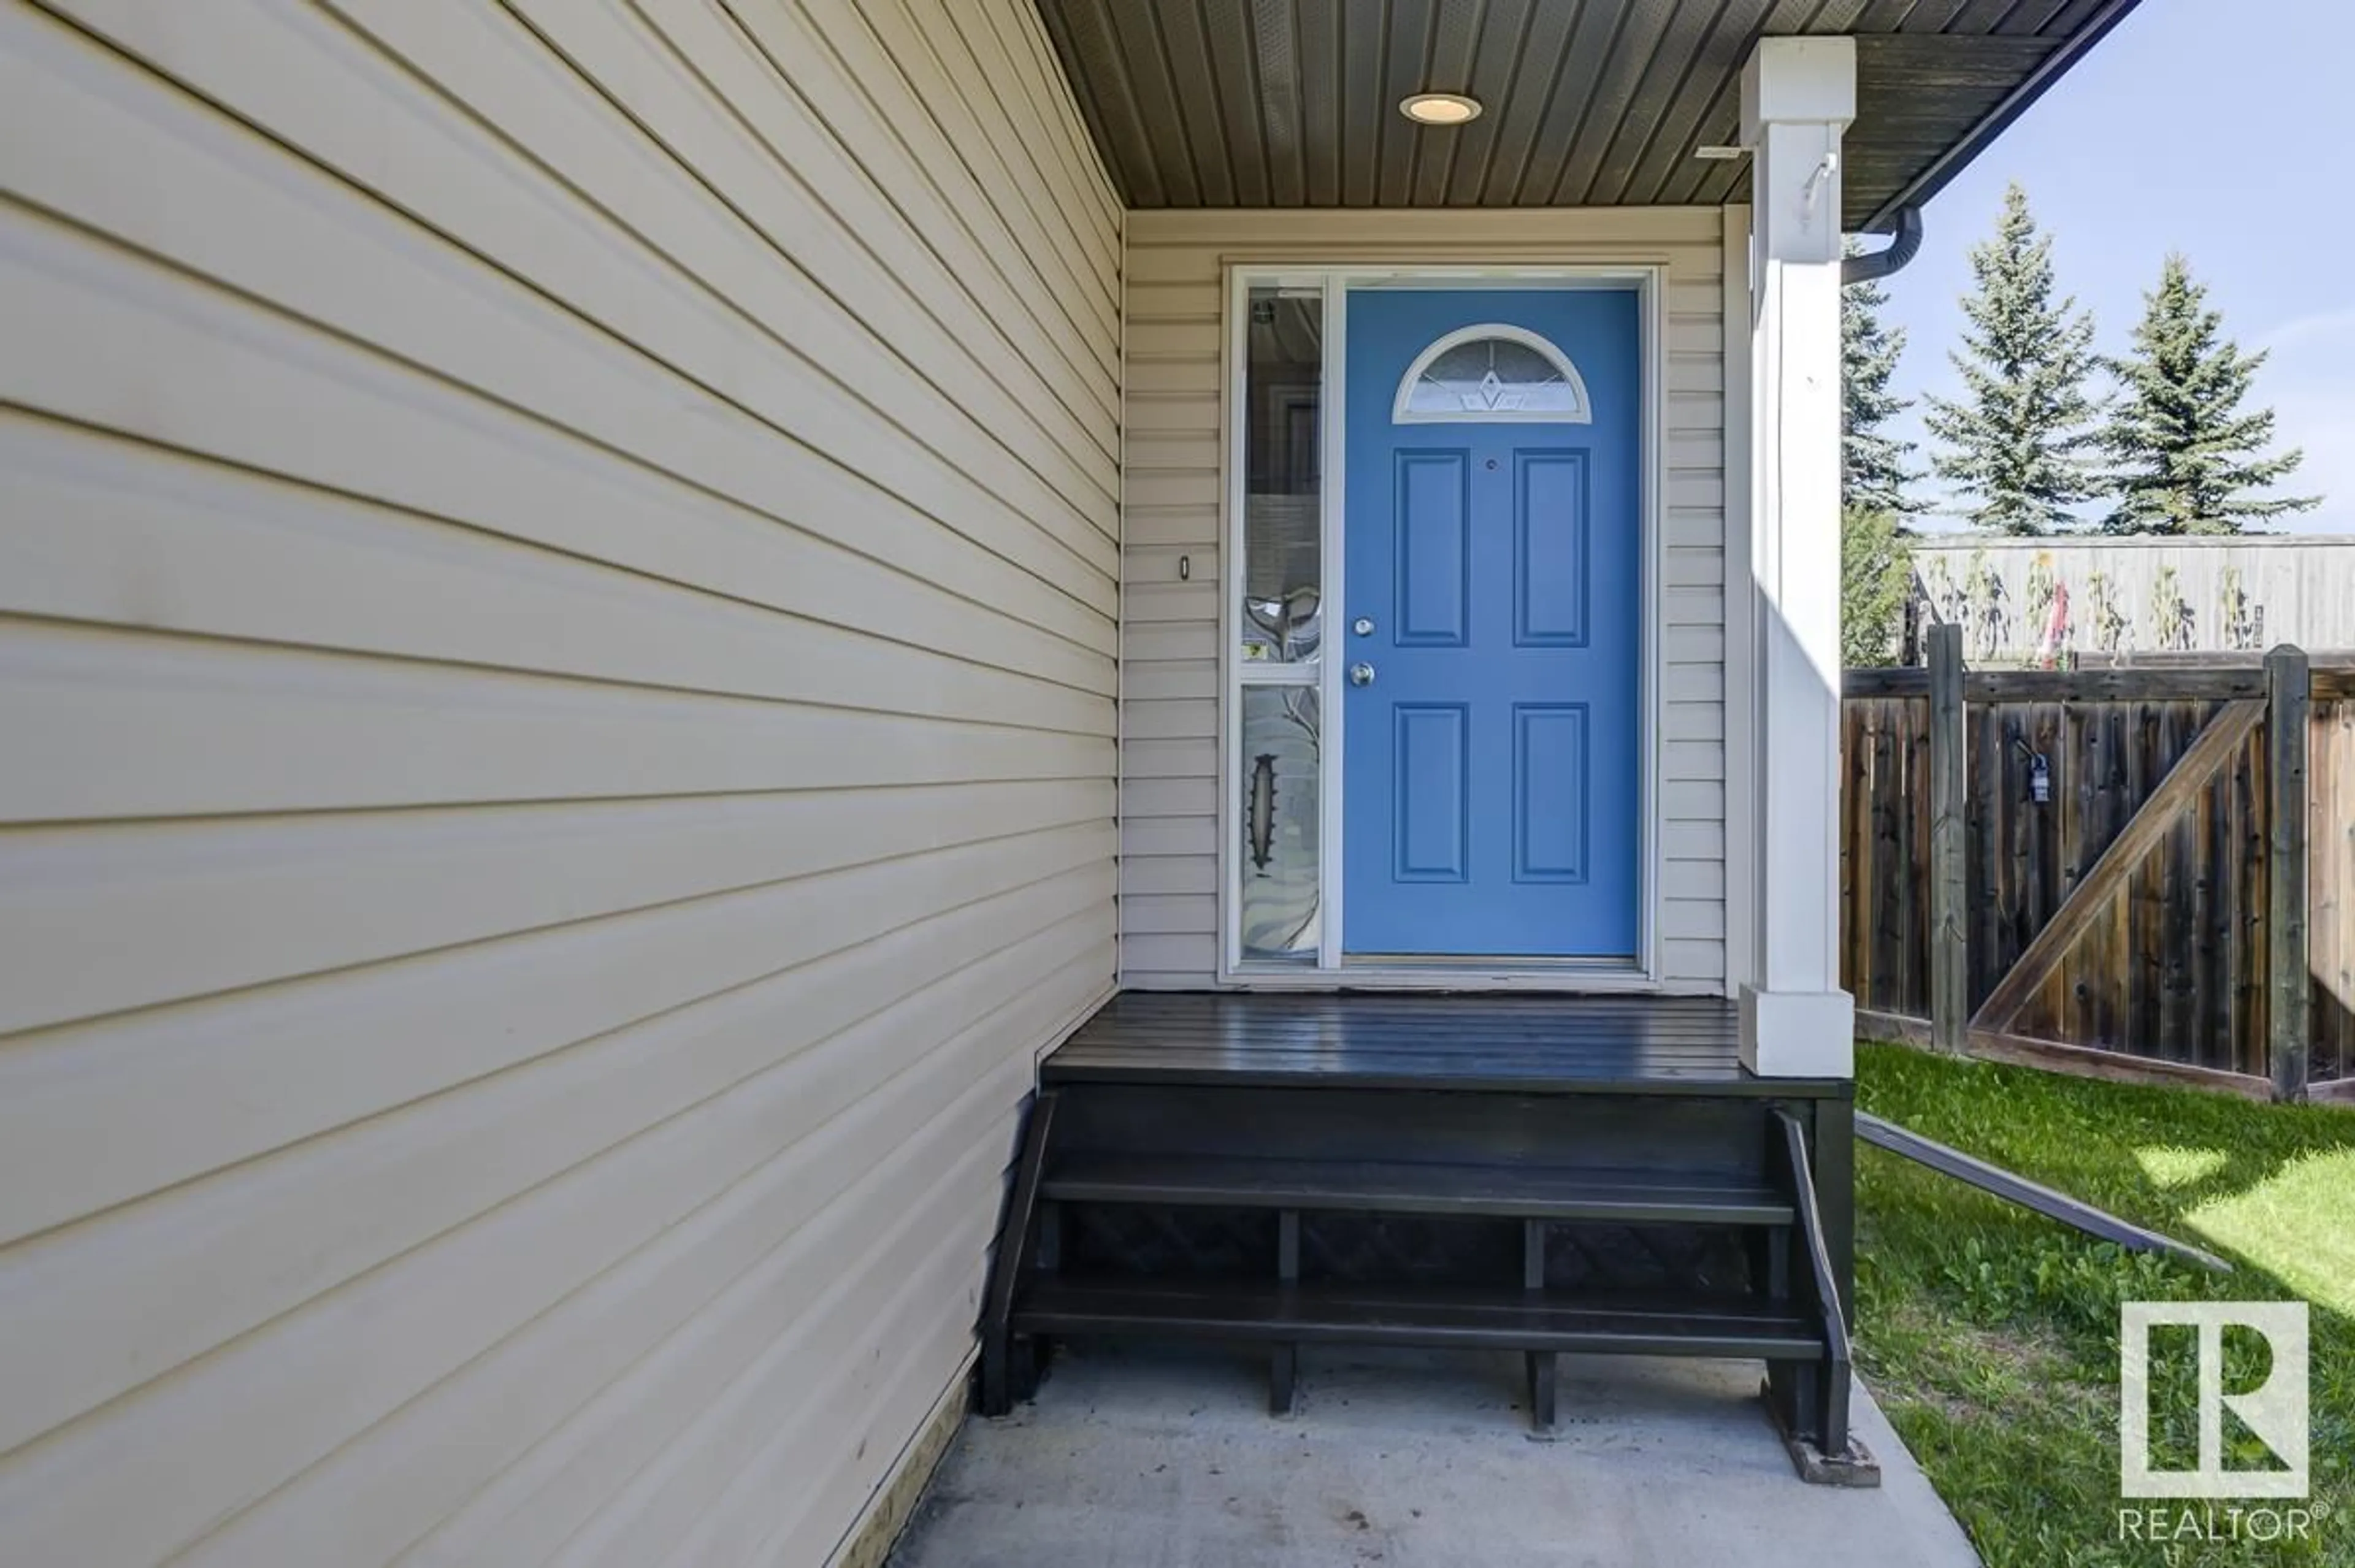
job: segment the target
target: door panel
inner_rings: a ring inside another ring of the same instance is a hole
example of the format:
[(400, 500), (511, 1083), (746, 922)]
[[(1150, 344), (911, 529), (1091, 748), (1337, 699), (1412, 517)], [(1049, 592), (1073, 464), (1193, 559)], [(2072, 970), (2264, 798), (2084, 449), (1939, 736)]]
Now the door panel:
[(1585, 644), (1588, 582), (1585, 480), (1587, 454), (1580, 450), (1517, 452), (1515, 492), (1514, 643), (1523, 647), (1579, 647)]
[(1514, 856), (1512, 875), (1516, 881), (1583, 882), (1587, 877), (1589, 832), (1587, 785), (1590, 764), (1587, 741), (1589, 707), (1582, 703), (1526, 703), (1514, 706), (1513, 805)]
[(1396, 571), (1393, 616), (1397, 640), (1401, 645), (1422, 647), (1462, 647), (1469, 640), (1470, 539), (1467, 453), (1461, 451), (1401, 451), (1396, 453), (1394, 482)]
[[(1640, 326), (1635, 290), (1369, 288), (1351, 291), (1347, 319), (1346, 593), (1341, 656), (1371, 669), (1369, 683), (1348, 685), (1343, 765), (1344, 941), (1350, 956), (1634, 957), (1640, 935), (1642, 600)], [(1401, 379), (1438, 339), (1490, 323), (1513, 329), (1513, 340), (1484, 358), (1483, 338), (1446, 350), (1412, 400), (1400, 397)], [(1557, 348), (1573, 373), (1534, 389), (1550, 363), (1529, 344)], [(1584, 411), (1583, 421), (1549, 417), (1566, 406)]]
[(1392, 708), (1393, 763), (1396, 769), (1393, 877), (1401, 882), (1464, 882), (1469, 875), (1469, 711), (1467, 704), (1401, 703)]

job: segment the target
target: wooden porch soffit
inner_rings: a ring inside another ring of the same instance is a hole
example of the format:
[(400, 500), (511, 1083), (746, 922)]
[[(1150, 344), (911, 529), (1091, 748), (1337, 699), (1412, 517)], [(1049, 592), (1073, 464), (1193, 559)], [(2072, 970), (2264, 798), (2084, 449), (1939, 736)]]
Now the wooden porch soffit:
[[(1899, 207), (1925, 200), (2134, 7), (2135, 0), (2017, 0), (1964, 6), (1748, 0), (1718, 6), (1629, 0), (1039, 0), (1040, 13), (1099, 151), (1130, 206), (1140, 208), (1716, 205), (1749, 199), (1750, 162), (1698, 155), (1738, 140), (1738, 74), (1762, 37), (1853, 35), (1857, 40), (1857, 114), (1843, 144), (1843, 225), (1853, 231), (1885, 228)], [(1481, 115), (1461, 127), (1414, 127), (1397, 113), (1399, 100), (1419, 91), (1465, 93), (1482, 103)]]

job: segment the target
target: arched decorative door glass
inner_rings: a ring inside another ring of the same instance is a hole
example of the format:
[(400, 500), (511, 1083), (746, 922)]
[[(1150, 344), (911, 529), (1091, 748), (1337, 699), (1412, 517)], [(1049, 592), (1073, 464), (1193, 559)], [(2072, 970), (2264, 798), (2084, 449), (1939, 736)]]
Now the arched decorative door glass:
[(1416, 357), (1397, 386), (1391, 418), (1396, 423), (1496, 422), (1592, 423), (1593, 414), (1584, 380), (1568, 357), (1545, 336), (1523, 327), (1503, 323), (1485, 323), (1450, 332), (1433, 342)]

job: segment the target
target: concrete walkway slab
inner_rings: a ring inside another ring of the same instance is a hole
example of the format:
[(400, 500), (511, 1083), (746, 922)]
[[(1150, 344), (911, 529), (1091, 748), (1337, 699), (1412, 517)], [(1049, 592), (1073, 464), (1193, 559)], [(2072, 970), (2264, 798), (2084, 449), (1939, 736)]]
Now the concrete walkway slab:
[(1518, 1356), (1304, 1349), (1297, 1413), (1283, 1419), (1265, 1414), (1263, 1360), (1229, 1348), (1065, 1347), (1037, 1402), (1002, 1421), (967, 1423), (891, 1559), (895, 1568), (1976, 1568), (1976, 1553), (1868, 1396), (1856, 1400), (1855, 1429), (1883, 1466), (1883, 1486), (1857, 1491), (1800, 1483), (1756, 1396), (1762, 1371), (1753, 1364), (1563, 1357), (1559, 1434), (1548, 1441), (1530, 1437), (1518, 1400)]

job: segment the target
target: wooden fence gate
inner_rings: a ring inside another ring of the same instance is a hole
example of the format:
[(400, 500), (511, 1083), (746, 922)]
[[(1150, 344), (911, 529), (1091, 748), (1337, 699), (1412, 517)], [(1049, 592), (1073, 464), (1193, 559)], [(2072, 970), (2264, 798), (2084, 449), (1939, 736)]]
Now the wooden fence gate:
[(1932, 628), (1929, 668), (1849, 671), (1844, 730), (1843, 970), (1865, 1034), (1921, 1039), (1943, 1049), (2131, 1077), (2186, 1080), (2288, 1098), (2355, 1093), (2355, 664), (2311, 668), (2300, 651), (2280, 647), (2264, 658), (2060, 671), (1964, 669), (1958, 628)]

